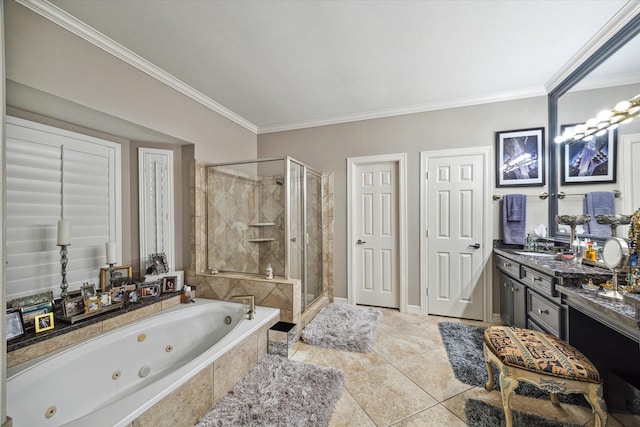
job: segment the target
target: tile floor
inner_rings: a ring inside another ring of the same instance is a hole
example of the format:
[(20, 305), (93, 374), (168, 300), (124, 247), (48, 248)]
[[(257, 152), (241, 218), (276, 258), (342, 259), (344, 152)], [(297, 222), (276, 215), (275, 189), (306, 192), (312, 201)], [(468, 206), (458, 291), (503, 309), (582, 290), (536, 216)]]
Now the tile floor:
[[(331, 426), (396, 426), (400, 427), (465, 426), (464, 406), (467, 399), (480, 399), (500, 408), (501, 399), (498, 391), (487, 392), (482, 388), (469, 386), (458, 381), (454, 376), (441, 340), (437, 324), (442, 321), (457, 321), (449, 318), (400, 313), (385, 308), (373, 352), (367, 353), (354, 353), (321, 348), (298, 342), (293, 347), (296, 351), (291, 359), (340, 368), (346, 375), (345, 388), (332, 417)], [(514, 395), (511, 401), (512, 409), (585, 426), (593, 426), (593, 419), (590, 409), (566, 404), (557, 409), (548, 401)], [(609, 415), (609, 427), (640, 426), (640, 417), (619, 414)], [(474, 325), (480, 322), (464, 321)]]

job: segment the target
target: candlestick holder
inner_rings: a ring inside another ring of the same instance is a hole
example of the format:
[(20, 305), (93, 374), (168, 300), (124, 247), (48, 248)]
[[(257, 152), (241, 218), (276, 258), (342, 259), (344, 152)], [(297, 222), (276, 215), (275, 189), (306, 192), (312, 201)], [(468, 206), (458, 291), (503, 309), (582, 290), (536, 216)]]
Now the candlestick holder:
[(115, 267), (116, 263), (108, 263), (109, 267), (109, 287), (112, 288), (113, 288), (114, 279), (114, 275)]
[(60, 286), (61, 290), (61, 298), (67, 298), (68, 294), (67, 292), (68, 284), (66, 276), (67, 274), (66, 270), (68, 261), (68, 256), (67, 258), (68, 252), (67, 247), (71, 245), (56, 245), (60, 247), (61, 265), (61, 269), (62, 281)]

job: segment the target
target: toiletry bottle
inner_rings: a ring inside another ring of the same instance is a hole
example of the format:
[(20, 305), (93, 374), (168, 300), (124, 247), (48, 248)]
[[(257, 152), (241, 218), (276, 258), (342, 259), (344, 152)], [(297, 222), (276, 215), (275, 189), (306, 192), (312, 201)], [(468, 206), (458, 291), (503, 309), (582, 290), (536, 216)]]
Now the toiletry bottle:
[(273, 279), (273, 270), (271, 264), (269, 263), (266, 269), (266, 278), (269, 279)]
[(192, 300), (191, 287), (189, 286), (184, 286), (183, 291), (181, 295), (181, 303), (190, 303)]

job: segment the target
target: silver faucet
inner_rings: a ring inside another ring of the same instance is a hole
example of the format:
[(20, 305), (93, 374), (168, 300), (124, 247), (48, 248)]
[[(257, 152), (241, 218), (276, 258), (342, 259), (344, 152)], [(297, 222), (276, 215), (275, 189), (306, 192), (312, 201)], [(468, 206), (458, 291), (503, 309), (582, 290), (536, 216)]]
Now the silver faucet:
[(249, 320), (253, 320), (254, 319), (255, 309), (255, 296), (253, 295), (236, 295), (238, 296), (233, 296), (228, 299), (232, 300), (236, 299), (240, 300), (244, 300), (247, 301), (249, 305), (249, 309), (247, 313)]

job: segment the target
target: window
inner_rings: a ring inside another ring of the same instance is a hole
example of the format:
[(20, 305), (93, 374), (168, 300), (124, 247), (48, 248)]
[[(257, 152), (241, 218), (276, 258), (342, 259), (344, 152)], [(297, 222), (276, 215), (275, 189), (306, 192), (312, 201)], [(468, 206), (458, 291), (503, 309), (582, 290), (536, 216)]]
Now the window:
[(7, 300), (44, 291), (51, 290), (58, 296), (61, 282), (60, 248), (56, 246), (57, 221), (62, 217), (71, 221), (71, 244), (68, 248), (67, 278), (69, 290), (78, 289), (83, 282), (98, 283), (100, 270), (106, 264), (105, 241), (118, 241), (118, 257), (121, 261), (121, 190), (120, 144), (12, 117), (7, 117), (6, 142), (6, 270)]

